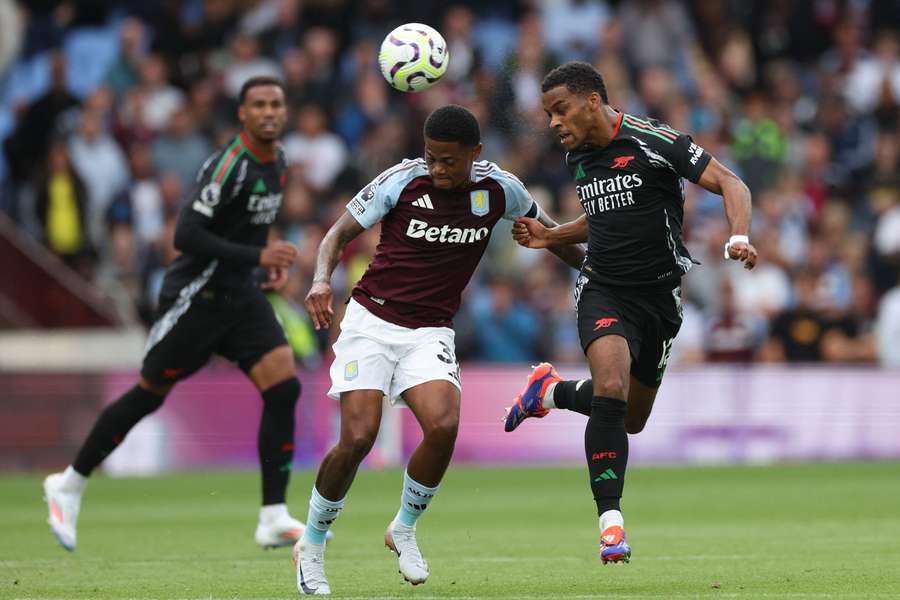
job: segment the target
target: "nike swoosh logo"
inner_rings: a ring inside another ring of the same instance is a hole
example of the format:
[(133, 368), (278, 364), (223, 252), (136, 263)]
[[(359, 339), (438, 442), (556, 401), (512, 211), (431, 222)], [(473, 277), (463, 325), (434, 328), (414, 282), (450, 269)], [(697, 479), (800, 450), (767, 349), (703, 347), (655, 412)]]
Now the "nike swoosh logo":
[(302, 590), (305, 594), (310, 595), (315, 594), (318, 588), (311, 588), (306, 584), (301, 565), (300, 561), (298, 559), (298, 571), (300, 575), (300, 583)]

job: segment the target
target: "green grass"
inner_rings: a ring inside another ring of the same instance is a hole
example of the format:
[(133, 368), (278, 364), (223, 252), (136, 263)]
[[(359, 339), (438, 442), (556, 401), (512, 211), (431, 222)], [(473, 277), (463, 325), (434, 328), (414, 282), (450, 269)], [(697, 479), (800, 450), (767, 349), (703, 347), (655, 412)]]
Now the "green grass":
[[(630, 469), (624, 507), (634, 556), (632, 564), (602, 566), (596, 556), (597, 522), (587, 487), (587, 474), (580, 469), (451, 469), (429, 513), (420, 521), (419, 540), (433, 572), (425, 586), (409, 587), (397, 572), (395, 559), (382, 545), (383, 528), (395, 512), (400, 492), (399, 472), (360, 472), (327, 554), (327, 572), (336, 598), (504, 598), (508, 599), (681, 598), (900, 598), (900, 463), (799, 465), (743, 468)], [(96, 478), (88, 491), (80, 518), (78, 550), (71, 554), (58, 547), (48, 531), (38, 476), (0, 477), (0, 598), (105, 599), (150, 599), (295, 598), (296, 590), (289, 549), (262, 551), (252, 541), (258, 493), (255, 472), (218, 472), (123, 480)], [(314, 473), (296, 472), (292, 487), (292, 511), (302, 519)]]

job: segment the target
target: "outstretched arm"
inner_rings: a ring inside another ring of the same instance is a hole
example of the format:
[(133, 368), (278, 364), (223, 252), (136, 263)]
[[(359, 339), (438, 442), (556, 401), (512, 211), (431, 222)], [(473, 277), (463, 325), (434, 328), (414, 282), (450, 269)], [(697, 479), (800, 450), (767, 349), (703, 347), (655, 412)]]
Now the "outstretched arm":
[[(582, 266), (585, 254), (585, 248), (579, 243), (570, 243), (555, 244), (546, 246), (548, 250), (557, 256), (564, 262), (576, 270), (580, 270)], [(542, 210), (537, 220), (539, 224), (545, 228), (545, 231), (552, 231), (560, 226)], [(515, 236), (515, 229), (518, 223), (514, 224), (514, 238)]]
[(744, 262), (745, 268), (752, 269), (756, 264), (758, 257), (757, 251), (749, 242), (749, 234), (752, 212), (751, 193), (742, 180), (717, 160), (713, 158), (706, 167), (697, 183), (709, 191), (723, 196), (726, 217), (729, 223), (731, 237), (726, 245), (724, 257)]
[(554, 224), (549, 226), (536, 219), (525, 217), (518, 218), (513, 226), (513, 237), (521, 245), (531, 248), (547, 248), (560, 245), (575, 244), (586, 242), (588, 229), (586, 215), (581, 215), (578, 219), (561, 225)]
[(317, 255), (315, 272), (312, 285), (305, 299), (305, 306), (312, 320), (316, 330), (329, 327), (332, 321), (334, 313), (331, 304), (332, 297), (331, 278), (334, 270), (347, 244), (363, 232), (364, 228), (353, 216), (345, 212), (329, 230), (321, 242)]

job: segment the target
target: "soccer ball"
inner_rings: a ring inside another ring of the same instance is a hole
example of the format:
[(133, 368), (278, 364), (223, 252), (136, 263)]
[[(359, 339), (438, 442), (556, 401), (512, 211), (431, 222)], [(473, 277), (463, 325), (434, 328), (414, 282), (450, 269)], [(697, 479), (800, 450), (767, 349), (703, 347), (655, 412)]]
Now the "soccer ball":
[(447, 70), (449, 55), (446, 43), (440, 33), (428, 25), (416, 23), (409, 23), (398, 27), (386, 36), (381, 46), (379, 54), (379, 66), (384, 77), (391, 86), (400, 91), (407, 92), (417, 92), (425, 90), (435, 84)]

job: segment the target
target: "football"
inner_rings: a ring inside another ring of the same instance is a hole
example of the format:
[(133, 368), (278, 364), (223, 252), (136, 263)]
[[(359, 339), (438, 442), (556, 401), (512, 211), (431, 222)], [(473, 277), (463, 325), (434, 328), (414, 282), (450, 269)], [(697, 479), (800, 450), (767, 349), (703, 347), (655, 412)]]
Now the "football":
[(409, 23), (397, 27), (386, 36), (380, 48), (379, 57), (379, 66), (386, 81), (397, 90), (405, 92), (418, 92), (427, 89), (436, 83), (446, 71), (450, 59), (446, 43), (440, 33), (428, 25), (416, 23)]

